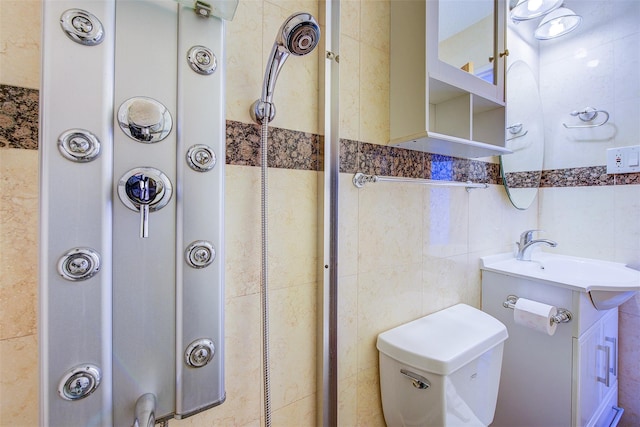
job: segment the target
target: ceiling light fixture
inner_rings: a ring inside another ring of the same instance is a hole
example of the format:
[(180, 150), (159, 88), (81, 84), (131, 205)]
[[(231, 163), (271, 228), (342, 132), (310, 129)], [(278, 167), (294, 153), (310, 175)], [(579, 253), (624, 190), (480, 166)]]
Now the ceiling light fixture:
[(510, 14), (512, 21), (524, 21), (534, 19), (544, 15), (562, 6), (563, 0), (519, 0), (515, 7), (511, 10)]
[(539, 40), (546, 40), (556, 38), (573, 31), (582, 22), (582, 17), (575, 14), (572, 10), (562, 7), (553, 11), (544, 17), (538, 26), (534, 33), (535, 38)]

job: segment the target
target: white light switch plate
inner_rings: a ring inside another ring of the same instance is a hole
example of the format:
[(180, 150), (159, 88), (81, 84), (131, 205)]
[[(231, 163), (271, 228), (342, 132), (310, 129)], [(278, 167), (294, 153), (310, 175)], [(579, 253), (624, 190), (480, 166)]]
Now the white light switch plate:
[(607, 173), (610, 174), (640, 172), (640, 145), (630, 146), (607, 149)]

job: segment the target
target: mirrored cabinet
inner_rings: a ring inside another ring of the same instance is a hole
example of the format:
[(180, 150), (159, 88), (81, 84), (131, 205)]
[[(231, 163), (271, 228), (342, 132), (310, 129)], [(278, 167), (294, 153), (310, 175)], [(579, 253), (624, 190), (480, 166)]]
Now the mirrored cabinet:
[(505, 65), (508, 52), (505, 47), (505, 0), (409, 0), (391, 2), (390, 127), (390, 144), (398, 147), (464, 158), (473, 158), (511, 153), (505, 146)]

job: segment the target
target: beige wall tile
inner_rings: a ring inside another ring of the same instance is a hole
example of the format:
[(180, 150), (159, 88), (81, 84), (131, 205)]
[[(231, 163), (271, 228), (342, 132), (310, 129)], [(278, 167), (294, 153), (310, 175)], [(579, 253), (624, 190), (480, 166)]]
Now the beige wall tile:
[(0, 84), (10, 85), (36, 89), (40, 87), (41, 0), (1, 0), (0, 5)]
[(423, 249), (424, 253), (434, 257), (447, 257), (453, 255), (464, 254), (468, 252), (469, 218), (469, 193), (463, 188), (432, 187), (424, 186), (424, 211), (423, 224), (424, 234)]
[[(488, 189), (472, 191), (469, 196), (469, 249), (471, 252), (491, 249), (497, 246), (500, 247), (513, 240), (513, 236), (507, 235), (504, 231), (505, 217), (515, 210), (510, 207), (510, 203), (506, 197), (504, 188), (496, 185), (491, 185)], [(506, 213), (505, 207), (509, 209), (509, 213)]]
[[(316, 390), (315, 376), (316, 372), (316, 288), (315, 283), (307, 285), (293, 286), (281, 289), (270, 290), (269, 300), (270, 318), (271, 378), (272, 400), (274, 409), (282, 408), (298, 400), (315, 394)], [(260, 354), (260, 347), (254, 347), (254, 352)]]
[(353, 174), (340, 174), (339, 178), (338, 221), (338, 232), (339, 246), (338, 250), (339, 262), (339, 276), (347, 276), (357, 274), (358, 268), (358, 232), (359, 204), (359, 189), (352, 184)]
[(226, 24), (226, 61), (227, 65), (226, 74), (226, 119), (247, 123), (252, 123), (249, 113), (250, 107), (261, 95), (262, 82), (265, 70), (264, 63), (269, 52), (264, 53), (262, 45), (263, 9), (263, 1), (240, 1), (234, 19)]
[(640, 264), (640, 185), (618, 185), (613, 188), (614, 194), (614, 237), (615, 259), (620, 262)]
[(282, 169), (270, 169), (268, 178), (269, 190), (268, 196), (269, 208), (269, 273), (274, 288), (304, 283), (315, 283), (317, 274), (316, 267), (318, 261), (317, 254), (317, 172)]
[(352, 426), (357, 426), (357, 403), (358, 399), (357, 392), (357, 374), (349, 377), (339, 380), (338, 385), (338, 406), (337, 413), (338, 425), (347, 427)]
[(359, 112), (360, 120), (360, 137), (362, 141), (386, 145), (389, 141), (390, 118), (389, 113), (389, 52), (370, 46), (361, 40), (360, 51), (360, 108)]
[(0, 426), (7, 427), (17, 426), (24, 427), (36, 427), (38, 423), (38, 397), (39, 393), (38, 378), (38, 344), (36, 335), (4, 340), (0, 340)]
[(35, 334), (37, 329), (37, 271), (35, 267), (38, 251), (37, 239), (38, 227), (37, 219), (38, 201), (38, 153), (33, 150), (9, 149), (0, 149), (0, 340)]
[(340, 2), (340, 30), (341, 34), (355, 40), (360, 40), (360, 27), (362, 2), (359, 0), (344, 0)]
[(357, 425), (371, 427), (384, 427), (385, 425), (382, 409), (380, 394), (379, 376), (377, 367), (373, 367), (359, 372), (358, 375), (357, 394), (358, 398), (357, 415)]
[(260, 239), (261, 233), (260, 192), (260, 168), (245, 166), (233, 166), (227, 165), (225, 171), (226, 178), (225, 205), (225, 271), (226, 293), (227, 297), (240, 296), (259, 292), (261, 264), (261, 246)]
[(364, 273), (360, 273), (358, 277), (358, 372), (377, 366), (378, 354), (376, 347), (377, 334), (412, 320), (421, 316), (422, 287), (421, 283), (422, 271), (422, 263), (416, 264), (405, 264)]
[(545, 237), (558, 241), (558, 247), (553, 250), (558, 253), (608, 260), (613, 260), (614, 254), (614, 198), (613, 187), (572, 187), (568, 188), (546, 188), (541, 190), (539, 227), (545, 230)]
[(389, 53), (390, 15), (390, 3), (387, 1), (362, 1), (360, 8), (360, 40), (363, 44), (374, 47), (385, 52)]
[(342, 36), (340, 42), (340, 74), (339, 72), (340, 86), (339, 102), (340, 108), (340, 137), (358, 141), (362, 141), (360, 134), (360, 93), (362, 89), (360, 85), (360, 42), (347, 36)]
[(422, 217), (421, 213), (423, 192), (421, 187), (409, 184), (390, 184), (382, 183), (364, 188), (359, 192), (359, 208), (358, 237), (359, 259), (358, 270), (360, 274), (386, 267), (419, 263), (421, 262), (422, 239)]
[(426, 257), (423, 267), (423, 272), (422, 313), (427, 314), (435, 312), (459, 303), (466, 303), (474, 306), (477, 289), (470, 289), (468, 275), (468, 254), (444, 258)]
[(272, 417), (273, 426), (274, 425), (285, 427), (298, 427), (306, 425), (311, 426), (315, 425), (316, 421), (316, 395), (311, 395), (294, 402), (273, 412)]
[(339, 381), (356, 375), (358, 367), (358, 311), (353, 308), (358, 306), (358, 279), (357, 275), (339, 277), (338, 320), (337, 354), (338, 364), (338, 379)]

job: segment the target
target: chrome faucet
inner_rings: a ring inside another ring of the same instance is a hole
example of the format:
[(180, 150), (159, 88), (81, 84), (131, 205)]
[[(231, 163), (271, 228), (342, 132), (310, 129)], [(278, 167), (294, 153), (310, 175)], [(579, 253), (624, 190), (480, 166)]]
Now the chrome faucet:
[(517, 260), (530, 261), (531, 259), (531, 252), (532, 248), (536, 246), (541, 244), (545, 244), (551, 247), (557, 247), (557, 242), (547, 239), (539, 239), (533, 240), (533, 233), (537, 231), (542, 231), (537, 229), (533, 229), (531, 230), (527, 230), (520, 235), (520, 240), (517, 244), (518, 250), (516, 257)]

